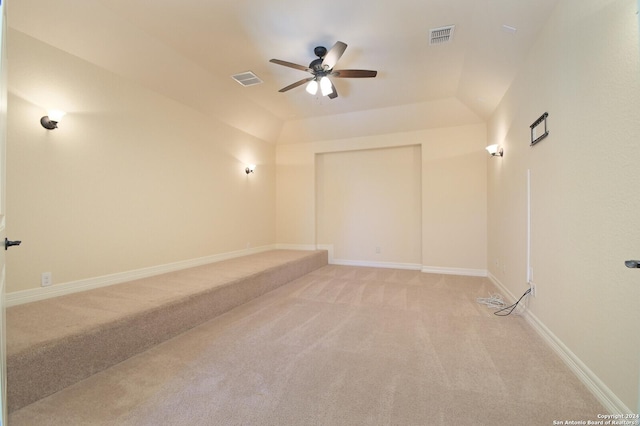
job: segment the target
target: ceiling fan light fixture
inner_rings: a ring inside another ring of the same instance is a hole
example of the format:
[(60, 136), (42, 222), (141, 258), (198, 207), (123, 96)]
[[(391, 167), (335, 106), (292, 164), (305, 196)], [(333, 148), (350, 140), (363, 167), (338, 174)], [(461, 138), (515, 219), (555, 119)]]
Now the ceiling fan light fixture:
[(269, 62), (310, 73), (312, 76), (297, 81), (279, 90), (282, 93), (306, 84), (305, 89), (309, 94), (315, 96), (320, 88), (322, 96), (326, 96), (330, 99), (335, 99), (339, 96), (336, 88), (328, 76), (339, 78), (367, 78), (376, 77), (378, 71), (355, 69), (341, 69), (335, 70), (334, 67), (343, 54), (347, 46), (345, 42), (337, 41), (329, 51), (325, 47), (319, 46), (314, 49), (314, 54), (319, 57), (312, 61), (309, 66), (305, 66), (290, 62), (277, 59), (270, 59)]
[(320, 87), (322, 95), (325, 96), (329, 95), (333, 93), (333, 90), (331, 82), (327, 76), (323, 76), (320, 80)]
[(306, 90), (309, 94), (314, 95), (317, 93), (318, 87), (318, 82), (314, 79), (309, 82), (306, 87)]

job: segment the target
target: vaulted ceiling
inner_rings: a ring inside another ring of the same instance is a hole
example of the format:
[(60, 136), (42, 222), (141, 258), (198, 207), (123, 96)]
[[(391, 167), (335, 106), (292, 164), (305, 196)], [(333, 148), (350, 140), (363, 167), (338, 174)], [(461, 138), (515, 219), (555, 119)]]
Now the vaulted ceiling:
[[(10, 27), (199, 109), (216, 109), (223, 115), (222, 107), (209, 105), (214, 98), (228, 110), (261, 111), (284, 122), (389, 108), (409, 108), (413, 105), (428, 103), (431, 111), (438, 111), (440, 105), (453, 123), (456, 115), (473, 116), (479, 121), (486, 120), (498, 104), (515, 76), (535, 38), (559, 0), (429, 0), (337, 1), (308, 2), (297, 0), (154, 0), (59, 0), (53, 3), (43, 0), (14, 0), (9, 4), (8, 15)], [(314, 58), (314, 46), (331, 47), (338, 39), (349, 45), (336, 68), (377, 69), (378, 77), (371, 79), (333, 79), (339, 95), (337, 99), (308, 95), (303, 86), (280, 94), (279, 89), (307, 76), (306, 72), (269, 63), (269, 59), (276, 58), (307, 66)], [(448, 44), (429, 45), (429, 30), (455, 24), (452, 40)], [(262, 84), (243, 88), (230, 76), (250, 70), (263, 80)]]

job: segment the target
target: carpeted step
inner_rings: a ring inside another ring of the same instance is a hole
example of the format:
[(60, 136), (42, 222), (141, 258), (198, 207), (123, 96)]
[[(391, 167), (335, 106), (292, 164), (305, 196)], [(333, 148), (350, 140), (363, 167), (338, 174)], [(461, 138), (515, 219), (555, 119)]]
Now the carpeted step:
[(7, 338), (7, 394), (9, 411), (14, 411), (133, 356), (278, 287), (328, 264), (327, 251), (274, 250), (120, 284), (11, 307), (6, 310)]

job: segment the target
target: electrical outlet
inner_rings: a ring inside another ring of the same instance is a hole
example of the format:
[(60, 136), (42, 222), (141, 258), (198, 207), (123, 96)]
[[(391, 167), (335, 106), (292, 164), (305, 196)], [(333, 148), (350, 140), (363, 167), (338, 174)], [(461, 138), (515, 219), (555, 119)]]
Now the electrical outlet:
[(45, 272), (41, 274), (41, 286), (44, 287), (52, 285), (52, 273), (50, 272)]
[(529, 285), (531, 290), (530, 294), (534, 297), (536, 297), (536, 285), (534, 283), (530, 282)]
[(381, 249), (379, 246), (375, 248), (375, 253), (379, 254), (381, 253)]

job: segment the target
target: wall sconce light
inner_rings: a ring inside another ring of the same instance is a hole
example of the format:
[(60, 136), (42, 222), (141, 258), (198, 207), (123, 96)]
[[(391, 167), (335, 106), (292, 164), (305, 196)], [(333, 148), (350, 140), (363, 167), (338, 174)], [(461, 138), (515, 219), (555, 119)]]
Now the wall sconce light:
[(42, 117), (40, 121), (41, 125), (48, 130), (52, 130), (57, 128), (57, 124), (66, 113), (64, 111), (56, 110), (50, 110), (47, 115)]
[(498, 156), (503, 157), (503, 148), (501, 147), (497, 144), (493, 144), (493, 145), (488, 146), (485, 148), (491, 156)]
[(251, 164), (246, 167), (245, 171), (247, 175), (254, 172), (256, 166), (255, 164)]

